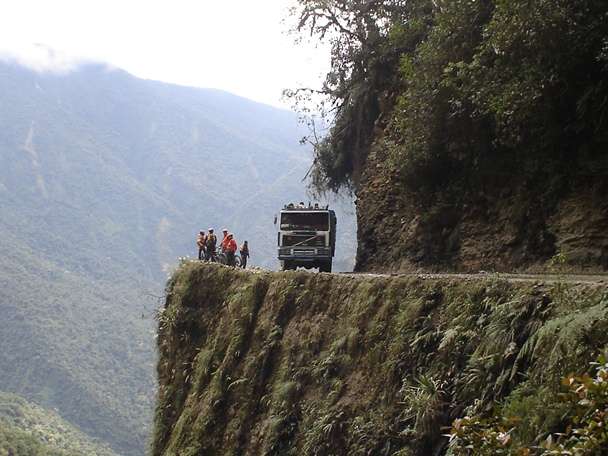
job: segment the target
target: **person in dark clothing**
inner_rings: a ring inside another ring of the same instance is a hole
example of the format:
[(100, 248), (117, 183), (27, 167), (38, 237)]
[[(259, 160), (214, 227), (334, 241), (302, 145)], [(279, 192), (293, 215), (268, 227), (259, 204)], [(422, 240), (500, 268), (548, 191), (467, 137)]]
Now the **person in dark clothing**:
[(197, 238), (196, 242), (198, 247), (198, 259), (201, 260), (205, 259), (206, 254), (205, 253), (205, 249), (206, 237), (204, 231), (200, 231), (198, 235), (197, 234)]
[(214, 233), (214, 228), (209, 228), (207, 237), (206, 238), (206, 260), (214, 262), (216, 261), (216, 250), (217, 238)]
[(240, 250), (241, 262), (241, 266), (244, 270), (245, 269), (247, 265), (247, 261), (250, 255), (249, 251), (248, 242), (246, 239), (242, 245), (241, 244)]

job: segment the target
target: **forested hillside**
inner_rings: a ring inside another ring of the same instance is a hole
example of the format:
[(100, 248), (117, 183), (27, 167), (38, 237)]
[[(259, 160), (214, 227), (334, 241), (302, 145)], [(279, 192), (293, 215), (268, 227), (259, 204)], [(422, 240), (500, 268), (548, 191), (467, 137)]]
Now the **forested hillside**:
[[(286, 201), (304, 199), (304, 185), (301, 181), (312, 159), (299, 145), (300, 129), (294, 114), (218, 91), (188, 88), (138, 79), (122, 71), (101, 65), (87, 65), (67, 74), (39, 73), (5, 62), (0, 65), (0, 126), (0, 261), (0, 386), (5, 391), (15, 393), (56, 412), (85, 432), (110, 444), (118, 454), (143, 455), (149, 428), (154, 391), (154, 313), (166, 274), (179, 256), (194, 255), (195, 234), (199, 229), (229, 227), (240, 240), (250, 240), (253, 265), (274, 266), (273, 214)], [(354, 249), (355, 234), (353, 214), (342, 216), (342, 256), (346, 264)]]
[(55, 413), (41, 408), (17, 396), (0, 392), (0, 456), (117, 456), (108, 447), (93, 441), (84, 434), (63, 420)]
[[(334, 124), (328, 136), (316, 145), (316, 165), (312, 183), (318, 188), (354, 187), (357, 194), (359, 236), (358, 269), (542, 270), (557, 257), (571, 269), (608, 270), (608, 74), (608, 3), (603, 0), (457, 0), (443, 1), (423, 0), (339, 1), (299, 0), (293, 12), (297, 30), (328, 42), (332, 50), (332, 66), (322, 90)], [(296, 101), (306, 99), (306, 90), (292, 93)]]

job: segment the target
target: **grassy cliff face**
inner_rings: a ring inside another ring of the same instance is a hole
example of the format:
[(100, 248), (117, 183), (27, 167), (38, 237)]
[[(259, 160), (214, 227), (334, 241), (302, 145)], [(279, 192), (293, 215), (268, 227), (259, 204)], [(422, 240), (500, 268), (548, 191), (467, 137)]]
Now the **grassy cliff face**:
[(168, 283), (166, 306), (159, 315), (159, 391), (152, 454), (157, 456), (215, 454), (270, 454), (285, 455), (370, 454), (417, 455), (442, 454), (447, 450), (446, 427), (465, 413), (486, 413), (499, 407), (505, 414), (522, 416), (524, 423), (513, 436), (524, 444), (560, 427), (564, 409), (558, 398), (559, 380), (567, 372), (583, 370), (608, 340), (608, 292), (604, 286), (554, 284), (510, 283), (497, 277), (464, 281), (399, 277), (352, 277), (294, 272), (278, 273), (250, 273), (217, 266), (183, 263)]

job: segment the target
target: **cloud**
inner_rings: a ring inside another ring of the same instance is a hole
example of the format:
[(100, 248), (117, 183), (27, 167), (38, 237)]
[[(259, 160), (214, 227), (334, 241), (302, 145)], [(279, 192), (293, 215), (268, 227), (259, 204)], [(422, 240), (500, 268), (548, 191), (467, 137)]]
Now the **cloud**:
[(88, 63), (99, 63), (87, 58), (71, 56), (67, 54), (40, 43), (32, 44), (25, 43), (17, 46), (13, 45), (9, 48), (4, 48), (0, 45), (0, 60), (19, 64), (39, 72), (49, 72), (62, 74), (71, 72)]
[[(280, 107), (287, 107), (290, 103), (281, 100), (282, 89), (300, 87), (319, 87), (329, 68), (331, 52), (315, 42), (294, 44), (294, 37), (283, 34), (288, 26), (288, 6), (295, 0), (265, 0), (259, 3), (248, 0), (232, 0), (228, 3), (205, 0), (22, 0), (13, 1), (4, 0), (0, 18), (0, 60), (17, 62), (40, 72), (64, 73), (77, 69), (84, 63), (109, 63), (111, 69), (121, 68), (138, 77), (197, 87), (217, 88)], [(36, 45), (22, 43), (44, 43)]]

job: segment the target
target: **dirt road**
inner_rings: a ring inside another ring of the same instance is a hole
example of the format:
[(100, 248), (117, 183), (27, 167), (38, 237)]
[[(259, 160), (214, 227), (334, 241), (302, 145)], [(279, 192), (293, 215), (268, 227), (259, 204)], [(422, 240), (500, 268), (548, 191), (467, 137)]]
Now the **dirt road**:
[(343, 276), (360, 277), (360, 276), (375, 277), (414, 277), (422, 279), (459, 279), (466, 280), (495, 279), (506, 280), (514, 282), (536, 282), (549, 284), (556, 283), (564, 283), (573, 284), (582, 283), (589, 284), (608, 285), (608, 274), (523, 274), (501, 273), (479, 273), (475, 274), (459, 273), (388, 273), (384, 274), (380, 273), (336, 273)]

